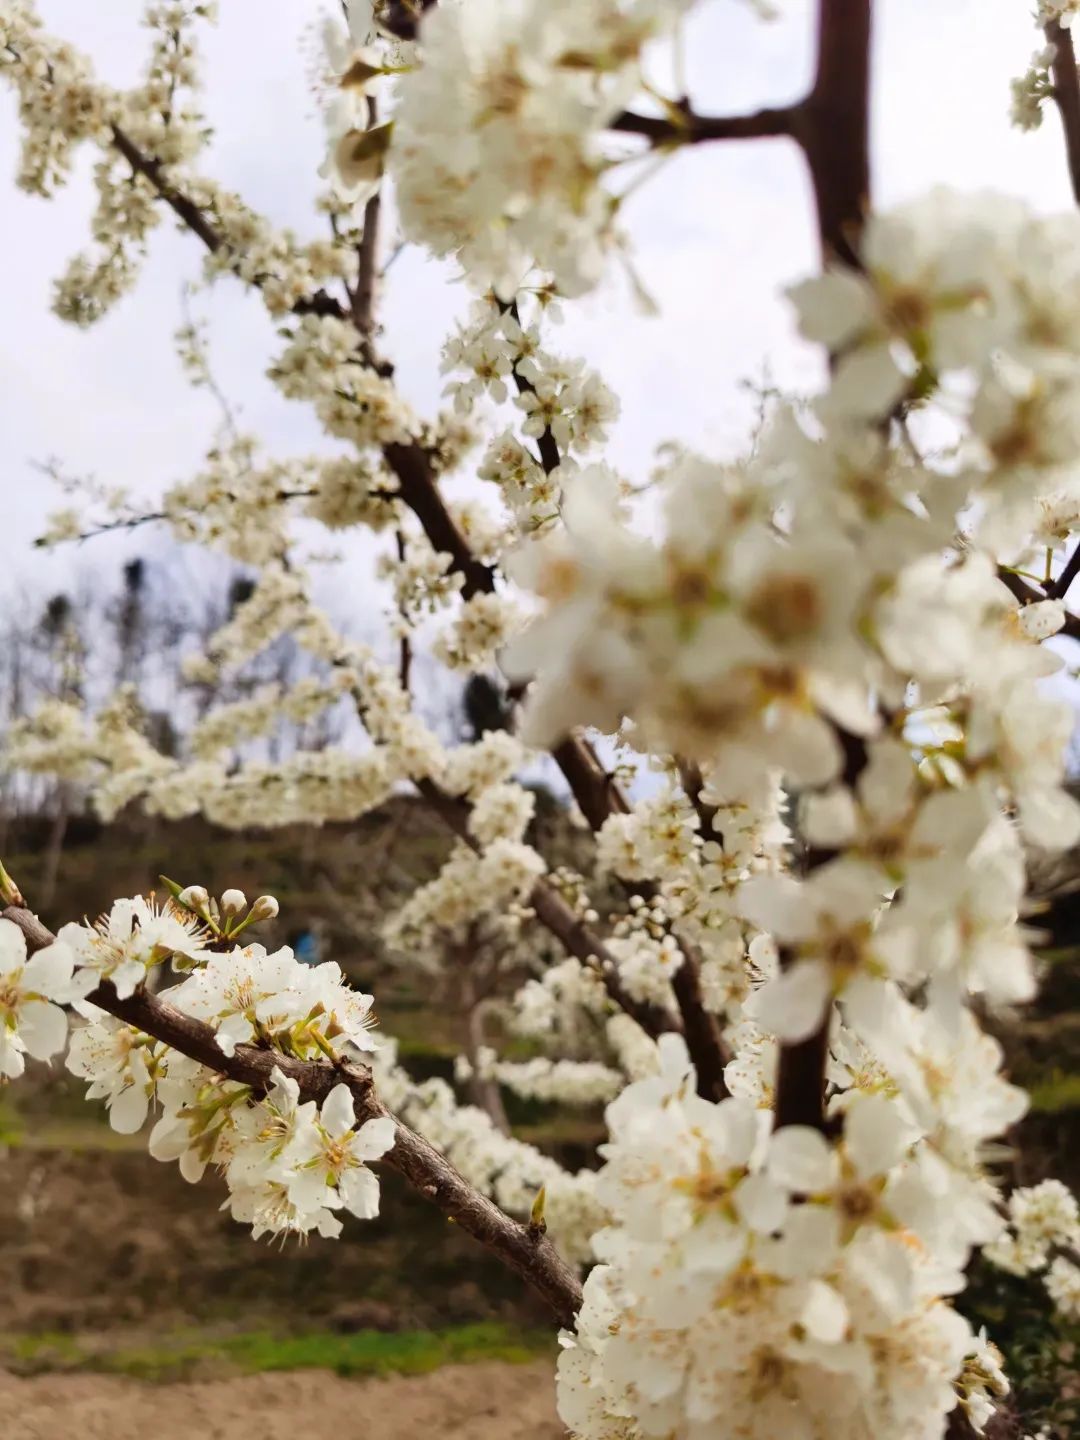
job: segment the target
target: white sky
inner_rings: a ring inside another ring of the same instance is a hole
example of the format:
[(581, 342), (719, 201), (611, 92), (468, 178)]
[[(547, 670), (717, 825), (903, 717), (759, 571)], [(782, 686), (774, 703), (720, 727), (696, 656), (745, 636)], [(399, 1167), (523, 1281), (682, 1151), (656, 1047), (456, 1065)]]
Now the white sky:
[[(813, 364), (795, 343), (780, 289), (815, 263), (809, 197), (799, 156), (785, 141), (706, 145), (676, 158), (636, 196), (628, 212), (638, 271), (662, 309), (659, 320), (629, 313), (619, 280), (573, 307), (551, 348), (586, 355), (620, 394), (624, 407), (610, 458), (637, 480), (647, 473), (657, 443), (674, 437), (722, 454), (739, 448), (754, 408), (740, 382), (764, 373), (792, 386), (814, 374)], [(166, 223), (155, 236), (141, 283), (102, 323), (87, 332), (62, 324), (49, 311), (51, 282), (87, 239), (89, 151), (73, 184), (55, 201), (43, 202), (13, 188), (17, 132), (12, 96), (0, 86), (0, 245), (5, 283), (0, 351), (0, 490), (5, 578), (37, 570), (28, 546), (57, 497), (31, 462), (55, 455), (68, 470), (131, 486), (148, 497), (197, 468), (219, 422), (212, 399), (187, 387), (173, 345), (182, 279), (198, 275), (202, 247)], [(1071, 204), (1056, 115), (1035, 135), (1021, 136), (1007, 126), (1008, 80), (1023, 70), (1037, 42), (1029, 0), (878, 0), (874, 161), (877, 203), (886, 205), (937, 185), (1003, 188), (1050, 210)], [(311, 207), (322, 136), (305, 80), (301, 34), (329, 0), (222, 0), (222, 24), (205, 36), (210, 116), (218, 133), (203, 165), (276, 220), (318, 234)], [(687, 60), (691, 96), (703, 112), (735, 112), (792, 98), (805, 86), (810, 64), (811, 0), (781, 0), (785, 19), (763, 26), (740, 0), (705, 0)], [(275, 336), (257, 300), (227, 281), (196, 303), (211, 318), (213, 367), (248, 427), (277, 455), (301, 454), (317, 442), (317, 429), (304, 407), (281, 400), (263, 375)], [(397, 363), (399, 382), (426, 414), (438, 404), (438, 346), (466, 298), (445, 270), (408, 251), (393, 268), (383, 308), (387, 351)], [(38, 0), (47, 25), (90, 52), (105, 78), (122, 85), (137, 76), (149, 38), (137, 23), (143, 0)], [(114, 566), (130, 541), (117, 539), (95, 551), (65, 552), (48, 562), (51, 582), (95, 562)]]

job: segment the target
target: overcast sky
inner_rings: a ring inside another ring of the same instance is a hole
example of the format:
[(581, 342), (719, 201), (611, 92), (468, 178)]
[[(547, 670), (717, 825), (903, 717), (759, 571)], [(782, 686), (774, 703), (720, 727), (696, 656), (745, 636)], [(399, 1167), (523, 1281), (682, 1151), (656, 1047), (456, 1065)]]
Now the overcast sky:
[[(702, 146), (673, 160), (636, 198), (628, 212), (638, 271), (662, 310), (659, 320), (628, 312), (619, 280), (573, 307), (552, 348), (586, 355), (621, 395), (624, 408), (610, 458), (637, 479), (647, 473), (657, 443), (675, 437), (723, 454), (737, 449), (747, 434), (754, 402), (740, 382), (770, 373), (793, 386), (813, 374), (813, 361), (794, 341), (780, 289), (815, 263), (809, 198), (800, 158), (786, 141)], [(84, 152), (77, 178), (57, 200), (45, 203), (13, 188), (18, 127), (11, 95), (0, 88), (0, 249), (4, 263), (4, 324), (0, 344), (0, 481), (7, 576), (32, 570), (30, 543), (57, 497), (31, 463), (54, 455), (69, 470), (132, 486), (147, 497), (196, 468), (218, 425), (214, 403), (186, 385), (170, 339), (180, 319), (180, 283), (199, 272), (200, 246), (167, 223), (154, 238), (142, 282), (102, 323), (87, 332), (62, 324), (49, 312), (51, 282), (87, 237), (90, 153)], [(1005, 189), (1050, 210), (1071, 203), (1056, 115), (1034, 136), (1011, 132), (1007, 120), (1009, 78), (1023, 71), (1037, 40), (1026, 0), (878, 0), (874, 169), (878, 204), (909, 198), (936, 184)], [(220, 27), (206, 34), (208, 109), (217, 134), (204, 166), (275, 220), (318, 234), (311, 206), (323, 144), (307, 85), (302, 38), (321, 8), (314, 0), (222, 0)], [(702, 111), (733, 112), (793, 98), (805, 86), (810, 67), (811, 0), (782, 0), (783, 20), (763, 26), (740, 0), (704, 0), (688, 58), (691, 94)], [(282, 401), (262, 375), (275, 338), (258, 302), (229, 281), (195, 302), (211, 318), (213, 366), (243, 421), (278, 456), (302, 453), (318, 441), (305, 407)], [(393, 268), (384, 305), (386, 344), (405, 391), (428, 414), (438, 404), (438, 346), (466, 298), (445, 269), (407, 251)], [(136, 79), (148, 39), (137, 23), (143, 0), (38, 0), (46, 24), (90, 52), (103, 75), (118, 85)], [(127, 540), (51, 560), (52, 577), (95, 563), (114, 565)]]

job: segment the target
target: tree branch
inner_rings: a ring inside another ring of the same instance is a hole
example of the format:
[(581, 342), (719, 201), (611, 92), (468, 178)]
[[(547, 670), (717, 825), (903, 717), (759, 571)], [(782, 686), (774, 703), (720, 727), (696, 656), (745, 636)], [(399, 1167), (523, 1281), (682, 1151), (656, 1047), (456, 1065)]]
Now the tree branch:
[(1051, 64), (1051, 73), (1054, 85), (1054, 97), (1062, 121), (1070, 178), (1074, 199), (1080, 204), (1080, 77), (1077, 66), (1077, 59), (1071, 30), (1062, 27), (1058, 21), (1045, 24), (1044, 31), (1048, 43), (1054, 47), (1054, 58)]
[[(817, 67), (813, 90), (799, 110), (796, 134), (806, 154), (812, 182), (823, 261), (859, 266), (858, 243), (870, 196), (869, 143), (869, 109), (872, 0), (819, 0)], [(777, 1081), (776, 1127), (799, 1124), (825, 1130), (825, 1096), (831, 1008), (828, 1004), (817, 1031), (800, 1043), (781, 1047)], [(844, 782), (852, 786), (865, 760), (865, 748), (856, 737), (840, 734), (844, 750)]]
[[(407, 697), (410, 693), (410, 685), (412, 661), (412, 648), (408, 625), (407, 607), (402, 603), (399, 610), (403, 629), (399, 641), (399, 656), (398, 679), (401, 688)], [(403, 562), (405, 558), (406, 548), (404, 531), (399, 527), (395, 530), (395, 542), (398, 559)]]
[(687, 108), (680, 109), (680, 119), (644, 115), (634, 112), (623, 112), (609, 126), (613, 131), (644, 136), (659, 146), (690, 144), (726, 140), (744, 140), (790, 136), (795, 125), (796, 107), (764, 108), (752, 114), (726, 117), (699, 116)]
[[(227, 247), (227, 241), (207, 219), (202, 209), (168, 180), (161, 162), (141, 151), (121, 127), (113, 124), (110, 128), (114, 146), (137, 173), (143, 175), (189, 230), (197, 236), (211, 253), (216, 253)], [(344, 311), (339, 302), (321, 289), (312, 296), (299, 300), (293, 308), (296, 314), (310, 313), (343, 317)]]
[(495, 587), (494, 571), (477, 560), (456, 526), (439, 489), (432, 467), (430, 455), (419, 445), (394, 442), (383, 446), (383, 454), (387, 464), (398, 479), (400, 496), (409, 509), (415, 514), (425, 534), (435, 549), (451, 555), (455, 569), (462, 574), (464, 581), (462, 593), (467, 598), (481, 592), (493, 592)]
[[(212, 1028), (142, 989), (121, 1000), (110, 982), (105, 982), (88, 996), (90, 1002), (213, 1070), (260, 1093), (268, 1088), (275, 1065), (299, 1084), (301, 1098), (321, 1103), (338, 1082), (348, 1084), (358, 1121), (389, 1116), (395, 1124), (395, 1144), (380, 1162), (397, 1171), (420, 1193), (519, 1276), (544, 1300), (560, 1325), (570, 1327), (582, 1302), (579, 1280), (552, 1245), (537, 1229), (514, 1221), (470, 1185), (438, 1151), (386, 1109), (377, 1096), (370, 1069), (347, 1063), (304, 1062), (262, 1046), (238, 1045), (232, 1057), (220, 1051)], [(55, 937), (28, 909), (12, 906), (3, 910), (3, 917), (15, 923), (25, 936), (30, 953), (52, 943)]]
[(817, 67), (813, 90), (797, 111), (795, 133), (806, 154), (812, 181), (823, 260), (858, 265), (858, 241), (869, 203), (870, 187), (869, 154), (869, 101), (872, 0), (819, 0)]
[[(612, 1000), (653, 1038), (662, 1033), (679, 1030), (679, 1024), (664, 1008), (636, 1000), (623, 986), (616, 962), (602, 937), (579, 917), (548, 880), (541, 878), (536, 883), (527, 900), (540, 922), (562, 945), (568, 953), (599, 973)], [(467, 803), (448, 793), (431, 780), (415, 781), (418, 791), (451, 830), (474, 850), (479, 848), (468, 827), (469, 807)]]
[(791, 1125), (803, 1125), (822, 1131), (826, 1129), (824, 1102), (829, 1045), (831, 1003), (827, 1006), (825, 1019), (809, 1037), (795, 1044), (786, 1044), (781, 1047), (778, 1071), (775, 1128)]
[(702, 988), (700, 964), (696, 952), (680, 939), (683, 961), (672, 977), (671, 984), (682, 1019), (687, 1049), (697, 1074), (697, 1092), (704, 1098), (719, 1102), (730, 1094), (724, 1073), (730, 1057), (717, 1016), (706, 1007)]
[(1080, 570), (1080, 543), (1078, 543), (1059, 575), (1044, 586), (1045, 592), (1049, 598), (1058, 599), (1064, 598)]
[[(357, 329), (370, 342), (374, 335), (376, 289), (380, 271), (378, 259), (381, 223), (382, 189), (378, 186), (365, 204), (362, 236), (358, 251), (358, 279), (351, 296), (352, 317)], [(378, 122), (378, 108), (376, 100), (370, 95), (367, 100), (368, 129), (374, 128)]]

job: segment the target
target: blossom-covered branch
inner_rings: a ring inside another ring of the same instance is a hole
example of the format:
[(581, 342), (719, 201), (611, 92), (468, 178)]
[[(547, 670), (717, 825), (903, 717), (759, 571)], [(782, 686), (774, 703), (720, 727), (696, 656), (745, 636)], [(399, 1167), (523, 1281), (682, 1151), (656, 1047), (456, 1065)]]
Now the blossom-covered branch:
[[(381, 1162), (398, 1172), (416, 1190), (517, 1274), (543, 1299), (561, 1325), (570, 1325), (580, 1304), (580, 1283), (538, 1227), (516, 1222), (471, 1187), (430, 1144), (389, 1113), (378, 1098), (370, 1070), (346, 1061), (303, 1061), (259, 1045), (239, 1044), (225, 1054), (215, 1029), (141, 987), (122, 996), (108, 978), (87, 993), (84, 1001), (261, 1097), (280, 1075), (296, 1083), (299, 1102), (323, 1105), (337, 1085), (345, 1084), (351, 1096), (357, 1122), (391, 1121), (394, 1143), (380, 1155)], [(7, 906), (2, 917), (20, 928), (30, 954), (54, 945), (57, 939), (27, 908)]]

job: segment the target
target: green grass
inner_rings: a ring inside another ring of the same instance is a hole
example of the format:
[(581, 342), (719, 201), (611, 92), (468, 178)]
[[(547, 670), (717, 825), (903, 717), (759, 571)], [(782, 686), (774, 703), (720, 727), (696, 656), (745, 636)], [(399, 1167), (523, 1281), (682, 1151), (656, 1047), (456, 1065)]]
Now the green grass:
[(25, 1116), (12, 1109), (7, 1111), (0, 1105), (0, 1147), (80, 1154), (92, 1152), (146, 1152), (146, 1134), (126, 1135), (113, 1131), (108, 1124), (106, 1111), (100, 1103), (90, 1102), (84, 1115), (78, 1118), (42, 1119), (37, 1116)]
[(446, 1364), (493, 1360), (520, 1364), (552, 1350), (551, 1334), (543, 1332), (518, 1332), (495, 1322), (481, 1322), (438, 1331), (384, 1332), (366, 1329), (350, 1334), (322, 1332), (284, 1336), (266, 1332), (251, 1332), (206, 1339), (190, 1332), (164, 1337), (150, 1345), (96, 1350), (81, 1338), (63, 1334), (22, 1335), (0, 1340), (0, 1358), (14, 1372), (26, 1374), (60, 1371), (95, 1371), (160, 1382), (183, 1379), (200, 1372), (248, 1374), (314, 1368), (328, 1369), (345, 1377), (427, 1373)]
[(1080, 1108), (1080, 1074), (1056, 1071), (1047, 1077), (1029, 1085), (1032, 1111), (1037, 1113), (1054, 1114)]
[(21, 1117), (5, 1097), (0, 1098), (0, 1147), (17, 1145), (22, 1139), (24, 1127)]

